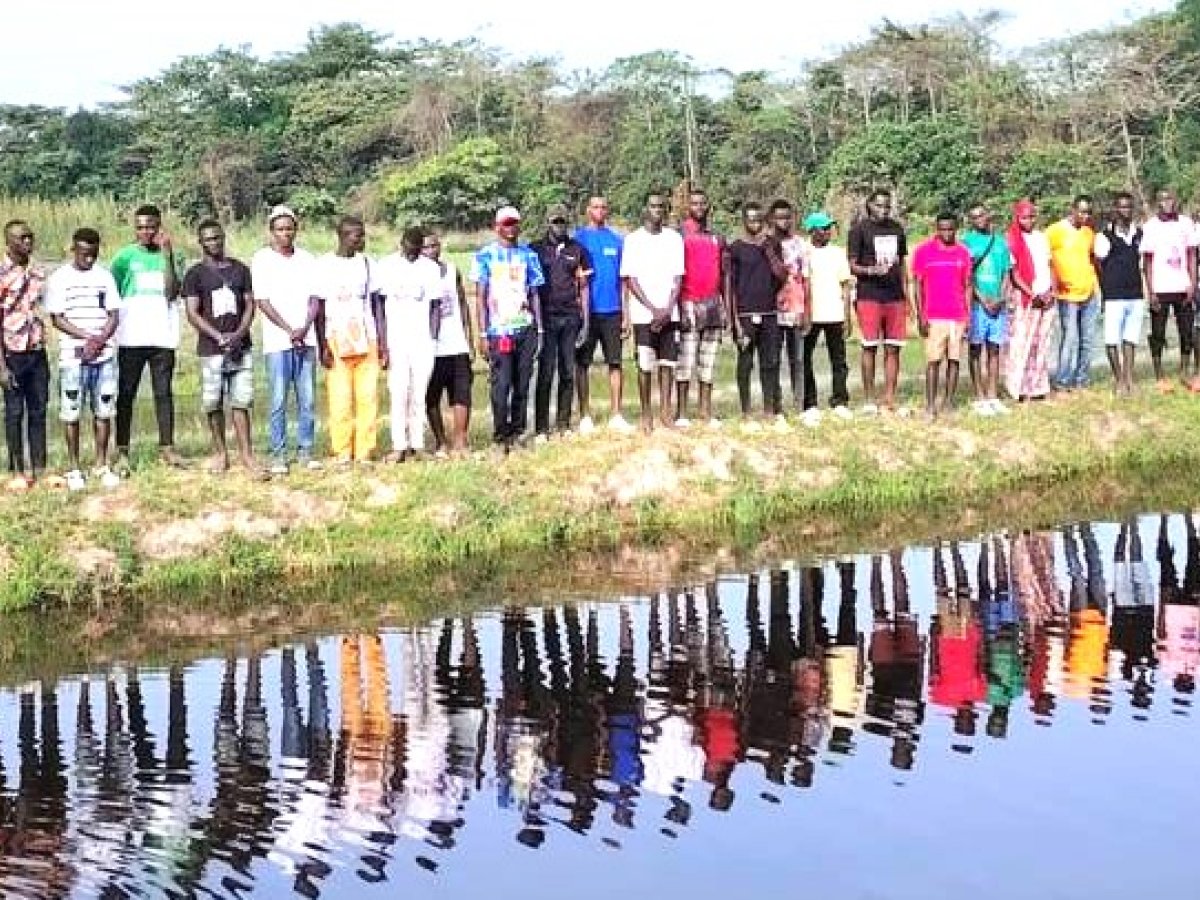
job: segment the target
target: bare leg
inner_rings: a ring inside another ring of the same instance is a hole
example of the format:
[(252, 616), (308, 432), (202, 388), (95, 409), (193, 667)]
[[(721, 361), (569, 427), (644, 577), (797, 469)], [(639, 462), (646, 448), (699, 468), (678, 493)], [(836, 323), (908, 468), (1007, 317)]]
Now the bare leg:
[[(232, 412), (232, 418), (239, 457), (243, 467), (250, 472), (257, 474), (259, 468), (255, 459), (251, 439), (251, 429), (250, 410), (246, 409), (234, 408)], [(224, 431), (222, 427), (222, 438), (224, 438)]]
[(955, 360), (947, 360), (947, 374), (944, 387), (945, 388), (940, 407), (940, 411), (948, 412), (953, 409), (957, 391), (960, 367), (959, 361)]
[(623, 370), (619, 365), (609, 368), (608, 375), (610, 399), (610, 417), (620, 416), (623, 399), (623, 392), (624, 376)]
[(968, 364), (973, 393), (976, 401), (990, 399), (986, 382), (982, 368), (982, 358), (986, 347), (990, 348), (990, 345), (980, 344), (970, 344), (968, 351)]
[(225, 417), (223, 409), (218, 409), (208, 413), (207, 417), (211, 438), (212, 455), (209, 465), (209, 471), (215, 474), (226, 471), (229, 466), (229, 460), (226, 439), (226, 428)]
[(999, 398), (1000, 368), (1001, 348), (993, 344), (986, 344), (985, 399), (995, 400)]
[(1113, 345), (1106, 345), (1106, 353), (1112, 373), (1114, 382), (1114, 393), (1121, 394), (1124, 384), (1124, 379), (1122, 370), (1121, 351), (1120, 347)]
[(1134, 389), (1133, 381), (1135, 366), (1136, 344), (1130, 343), (1124, 343), (1122, 348), (1124, 360), (1123, 371), (1124, 389), (1127, 396), (1132, 394)]
[(875, 402), (875, 378), (877, 347), (863, 347), (860, 360), (862, 381), (864, 394), (864, 402), (869, 404)]
[(701, 382), (699, 386), (699, 415), (702, 420), (709, 421), (713, 418), (712, 405), (713, 385)]
[(884, 403), (887, 408), (894, 409), (896, 405), (900, 363), (900, 347), (885, 346), (885, 392)]
[(453, 405), (451, 409), (453, 422), (452, 452), (456, 455), (465, 455), (468, 448), (468, 441), (470, 414), (470, 405)]
[(690, 382), (679, 382), (676, 386), (676, 419), (682, 419), (687, 418), (687, 409), (689, 402), (690, 386)]
[(96, 459), (97, 468), (106, 468), (108, 464), (108, 453), (111, 430), (111, 422), (107, 419), (95, 419), (94, 424), (94, 432)]
[(651, 403), (651, 394), (652, 378), (651, 373), (643, 371), (639, 368), (637, 377), (638, 383), (640, 410), (640, 419), (642, 430), (648, 434), (653, 430), (653, 413)]
[(448, 449), (445, 422), (441, 405), (440, 401), (433, 404), (426, 403), (426, 415), (434, 441), (434, 452)]
[(926, 418), (931, 421), (937, 417), (937, 407), (938, 385), (940, 373), (940, 362), (929, 362), (926, 367), (925, 380)]
[(659, 366), (659, 385), (661, 418), (664, 426), (670, 428), (672, 424), (669, 411), (671, 409), (672, 391), (675, 386), (675, 373), (673, 368), (666, 366)]
[(78, 422), (74, 423), (66, 423), (64, 426), (65, 440), (67, 448), (68, 462), (68, 471), (78, 470), (80, 466), (79, 460), (80, 440), (80, 428)]

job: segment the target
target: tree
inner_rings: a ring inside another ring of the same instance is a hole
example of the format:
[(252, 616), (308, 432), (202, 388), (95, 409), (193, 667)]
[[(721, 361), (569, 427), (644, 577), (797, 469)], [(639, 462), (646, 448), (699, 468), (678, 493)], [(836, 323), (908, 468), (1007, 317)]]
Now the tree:
[(398, 223), (422, 223), (452, 228), (475, 229), (487, 223), (499, 204), (515, 199), (507, 193), (513, 184), (512, 157), (492, 138), (467, 138), (443, 154), (432, 157), (410, 166), (399, 167), (383, 175), (383, 201), (389, 218)]

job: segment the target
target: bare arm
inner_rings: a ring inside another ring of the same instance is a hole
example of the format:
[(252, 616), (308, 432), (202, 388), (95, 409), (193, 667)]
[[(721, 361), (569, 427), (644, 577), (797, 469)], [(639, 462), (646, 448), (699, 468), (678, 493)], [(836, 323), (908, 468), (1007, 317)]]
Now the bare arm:
[(332, 352), (327, 342), (326, 327), (326, 307), (325, 300), (321, 298), (314, 298), (316, 302), (316, 312), (313, 322), (315, 328), (318, 346), (318, 353), (322, 366), (328, 369), (332, 368), (333, 362)]
[(173, 243), (169, 235), (164, 231), (160, 229), (158, 241), (159, 248), (164, 255), (164, 293), (168, 301), (179, 299), (181, 285), (175, 265), (175, 257), (173, 249)]
[(200, 298), (196, 296), (189, 296), (185, 298), (187, 320), (201, 334), (209, 338), (223, 348), (229, 343), (229, 336), (219, 331), (207, 322), (200, 313)]
[(243, 295), (244, 301), (244, 308), (242, 318), (234, 335), (238, 341), (248, 335), (252, 325), (256, 310), (256, 305), (254, 297), (250, 290), (246, 290)]

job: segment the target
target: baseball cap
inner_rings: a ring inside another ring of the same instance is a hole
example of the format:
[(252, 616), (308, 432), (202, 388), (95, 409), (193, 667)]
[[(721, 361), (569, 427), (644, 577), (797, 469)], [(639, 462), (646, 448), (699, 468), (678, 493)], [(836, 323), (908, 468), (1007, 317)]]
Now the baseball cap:
[(502, 224), (506, 222), (518, 222), (522, 219), (520, 213), (516, 207), (510, 205), (504, 206), (497, 210), (494, 220), (495, 224)]
[(293, 222), (297, 222), (298, 218), (294, 211), (288, 206), (280, 204), (273, 207), (270, 211), (268, 217), (268, 225), (273, 224), (276, 219), (284, 217), (291, 218)]
[(554, 204), (547, 209), (546, 216), (546, 221), (551, 222), (557, 219), (562, 219), (569, 222), (571, 218), (570, 212), (564, 204)]
[(828, 228), (836, 224), (835, 220), (826, 213), (822, 211), (818, 211), (809, 214), (804, 220), (803, 225), (806, 230), (810, 230)]

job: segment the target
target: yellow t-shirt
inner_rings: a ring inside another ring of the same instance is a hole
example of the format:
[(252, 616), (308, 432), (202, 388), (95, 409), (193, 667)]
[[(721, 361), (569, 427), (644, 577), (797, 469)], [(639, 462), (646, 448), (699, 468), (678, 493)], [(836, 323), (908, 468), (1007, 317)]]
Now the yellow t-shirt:
[(1052, 266), (1059, 285), (1058, 298), (1071, 302), (1085, 302), (1094, 296), (1098, 288), (1098, 281), (1092, 258), (1092, 251), (1096, 234), (1090, 226), (1076, 227), (1064, 219), (1050, 225), (1045, 232), (1051, 253)]

